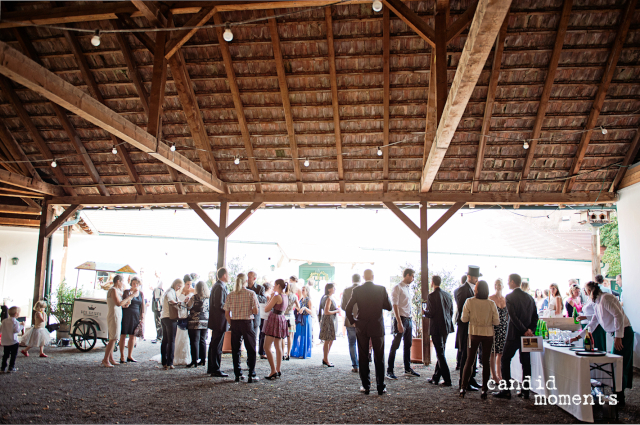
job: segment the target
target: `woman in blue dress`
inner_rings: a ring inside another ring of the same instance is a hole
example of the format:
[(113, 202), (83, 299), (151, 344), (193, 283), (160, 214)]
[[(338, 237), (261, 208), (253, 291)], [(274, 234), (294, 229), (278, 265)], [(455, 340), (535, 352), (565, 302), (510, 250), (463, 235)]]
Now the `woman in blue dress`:
[(302, 319), (295, 322), (302, 322), (300, 323), (296, 323), (296, 328), (293, 341), (291, 353), (291, 357), (303, 358), (302, 359), (311, 357), (312, 348), (312, 308), (313, 308), (306, 285), (302, 289), (302, 298), (300, 301), (300, 308), (298, 309), (299, 317)]

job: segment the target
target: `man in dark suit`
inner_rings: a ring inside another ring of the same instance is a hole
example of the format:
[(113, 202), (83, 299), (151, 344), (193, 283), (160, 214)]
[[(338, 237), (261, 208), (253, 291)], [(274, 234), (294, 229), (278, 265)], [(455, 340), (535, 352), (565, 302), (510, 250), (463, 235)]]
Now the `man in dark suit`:
[[(460, 362), (462, 354), (462, 351), (458, 345), (458, 342), (456, 337), (454, 347), (455, 347), (457, 351), (456, 356), (456, 370), (460, 370)], [(461, 280), (460, 285), (461, 286), (465, 285), (467, 280), (467, 276), (466, 274), (461, 276)], [(454, 293), (455, 295), (455, 291), (454, 289)]]
[[(458, 328), (456, 338), (458, 349), (462, 351), (460, 362), (460, 371), (463, 372), (466, 361), (474, 361), (467, 391), (478, 391), (480, 386), (475, 379), (476, 371), (476, 358), (471, 359), (467, 359), (468, 337), (469, 322), (465, 323), (461, 321), (463, 307), (467, 299), (474, 297), (474, 288), (481, 274), (478, 266), (468, 265), (467, 279), (466, 283), (458, 288), (454, 292), (454, 297), (457, 305), (456, 320)], [(462, 380), (460, 379), (460, 386)]]
[(209, 348), (208, 359), (208, 368), (207, 373), (214, 377), (227, 377), (228, 375), (220, 370), (223, 343), (225, 334), (228, 329), (228, 324), (225, 315), (224, 307), (228, 293), (225, 284), (229, 281), (228, 272), (223, 266), (217, 272), (218, 279), (211, 289), (210, 298), (210, 307), (208, 324), (208, 328), (212, 330), (212, 335)]
[[(353, 289), (352, 295), (345, 309), (346, 316), (350, 323), (355, 323), (359, 362), (359, 372), (362, 383), (362, 391), (368, 395), (370, 391), (370, 371), (368, 359), (369, 340), (373, 347), (377, 389), (379, 395), (386, 393), (386, 387), (384, 383), (385, 366), (384, 355), (384, 327), (383, 310), (391, 311), (392, 307), (386, 288), (373, 283), (373, 271), (367, 268), (364, 272), (365, 283)], [(353, 310), (356, 303), (358, 307), (358, 316), (354, 319)]]
[(435, 368), (433, 377), (426, 380), (430, 383), (438, 385), (441, 377), (443, 378), (442, 386), (452, 386), (449, 368), (445, 356), (445, 348), (448, 335), (454, 331), (453, 321), (453, 301), (451, 295), (440, 288), (441, 282), (441, 277), (436, 275), (432, 277), (433, 291), (427, 296), (427, 308), (423, 315), (430, 320), (429, 327), (432, 340), (437, 356), (437, 362)]
[[(509, 321), (507, 331), (507, 336), (504, 348), (501, 364), (501, 368), (503, 380), (510, 388), (511, 384), (511, 361), (517, 351), (520, 350), (520, 360), (523, 372), (523, 379), (530, 378), (531, 374), (531, 370), (530, 353), (521, 351), (521, 337), (526, 336), (535, 336), (534, 332), (537, 326), (538, 318), (537, 308), (534, 299), (520, 288), (521, 284), (521, 277), (517, 274), (510, 274), (508, 284), (512, 292), (506, 296), (506, 304), (509, 315)], [(495, 397), (511, 399), (511, 391), (507, 389), (492, 393)], [(529, 399), (529, 390), (523, 390), (517, 395)]]

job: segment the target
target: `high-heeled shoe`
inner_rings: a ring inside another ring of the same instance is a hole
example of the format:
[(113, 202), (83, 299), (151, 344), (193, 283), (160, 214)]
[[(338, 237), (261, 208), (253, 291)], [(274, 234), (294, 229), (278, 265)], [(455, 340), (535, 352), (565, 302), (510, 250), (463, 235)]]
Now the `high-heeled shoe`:
[(290, 360), (290, 356), (286, 356), (284, 359), (285, 361), (289, 361)]
[(334, 367), (334, 365), (326, 362), (323, 360), (322, 362), (323, 366), (330, 367)]
[(187, 368), (191, 368), (197, 366), (197, 364), (195, 363), (189, 363), (191, 364), (187, 364), (186, 367)]
[(464, 398), (466, 394), (466, 390), (464, 389), (460, 389), (459, 396), (460, 398)]
[(119, 361), (120, 364), (126, 364), (127, 362), (123, 359), (121, 358)]
[(127, 357), (127, 362), (132, 362), (134, 363), (138, 361), (130, 357)]
[(265, 376), (265, 379), (269, 380), (273, 380), (277, 378), (278, 374), (279, 373), (275, 372), (274, 373), (268, 376)]
[(277, 373), (277, 377), (280, 378), (282, 374), (279, 370)]
[(481, 393), (481, 399), (486, 400), (487, 398), (487, 391), (485, 390), (484, 389)]

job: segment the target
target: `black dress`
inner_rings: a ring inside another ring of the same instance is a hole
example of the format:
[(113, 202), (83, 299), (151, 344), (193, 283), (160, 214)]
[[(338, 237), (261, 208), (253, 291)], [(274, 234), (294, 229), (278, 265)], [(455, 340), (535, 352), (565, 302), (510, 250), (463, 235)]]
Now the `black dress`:
[(135, 330), (140, 323), (141, 313), (144, 303), (143, 293), (139, 292), (138, 296), (132, 299), (129, 307), (122, 309), (122, 324), (121, 335), (134, 335)]

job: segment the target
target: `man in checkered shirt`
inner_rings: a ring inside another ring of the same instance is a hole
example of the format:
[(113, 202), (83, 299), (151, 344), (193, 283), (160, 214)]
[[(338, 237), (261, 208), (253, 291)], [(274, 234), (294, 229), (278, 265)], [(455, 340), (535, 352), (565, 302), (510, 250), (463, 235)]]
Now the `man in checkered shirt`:
[(243, 337), (245, 347), (247, 351), (247, 365), (249, 369), (248, 383), (259, 381), (255, 373), (256, 355), (256, 336), (253, 324), (254, 317), (258, 314), (259, 310), (258, 298), (254, 292), (246, 288), (247, 282), (245, 274), (242, 273), (237, 276), (234, 289), (227, 297), (224, 305), (225, 315), (227, 320), (230, 325), (231, 333), (232, 356), (235, 378), (235, 382), (238, 382), (244, 378), (240, 364), (240, 356), (241, 340)]

